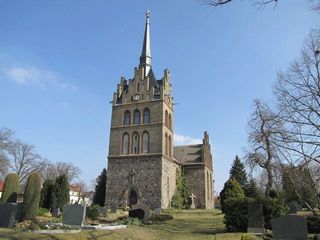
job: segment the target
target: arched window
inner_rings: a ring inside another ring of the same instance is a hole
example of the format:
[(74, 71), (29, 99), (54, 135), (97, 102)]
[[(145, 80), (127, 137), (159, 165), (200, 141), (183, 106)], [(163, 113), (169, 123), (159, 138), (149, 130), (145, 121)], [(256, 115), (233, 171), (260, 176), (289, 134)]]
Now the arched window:
[(140, 111), (136, 109), (134, 112), (134, 122), (133, 120), (134, 124), (140, 124)]
[(138, 154), (139, 152), (139, 134), (136, 132), (134, 132), (132, 136), (132, 153), (134, 154)]
[(143, 123), (150, 123), (150, 110), (146, 108), (144, 111), (143, 116)]
[(144, 132), (142, 136), (142, 153), (149, 153), (149, 134), (148, 132)]
[(122, 149), (121, 153), (124, 154), (129, 154), (129, 135), (126, 133), (124, 133), (122, 139)]
[(127, 109), (124, 114), (124, 119), (123, 124), (126, 125), (130, 125), (131, 123), (131, 114)]
[(170, 135), (169, 134), (168, 141), (168, 146), (169, 150), (168, 153), (169, 151), (169, 156), (172, 157), (172, 145), (171, 147), (172, 143), (172, 140)]
[(169, 129), (172, 130), (172, 117), (170, 113), (169, 114)]
[(165, 114), (165, 125), (168, 126), (168, 112), (166, 109)]
[(165, 135), (165, 155), (168, 155), (168, 136), (166, 132)]

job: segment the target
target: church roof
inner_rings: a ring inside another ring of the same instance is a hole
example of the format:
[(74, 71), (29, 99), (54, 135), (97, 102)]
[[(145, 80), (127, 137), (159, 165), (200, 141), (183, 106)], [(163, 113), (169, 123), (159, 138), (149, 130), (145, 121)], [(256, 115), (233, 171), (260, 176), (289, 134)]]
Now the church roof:
[(186, 164), (202, 163), (202, 148), (203, 144), (198, 144), (194, 145), (190, 145), (178, 146), (174, 146), (174, 156), (180, 163), (184, 164), (188, 165)]

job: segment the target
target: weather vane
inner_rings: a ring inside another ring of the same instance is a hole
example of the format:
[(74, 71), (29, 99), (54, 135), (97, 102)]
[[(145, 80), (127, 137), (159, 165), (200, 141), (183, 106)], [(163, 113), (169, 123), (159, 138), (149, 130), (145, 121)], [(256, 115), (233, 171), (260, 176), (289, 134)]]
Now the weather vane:
[(150, 10), (147, 10), (146, 14), (145, 14), (147, 18), (149, 18), (151, 14)]

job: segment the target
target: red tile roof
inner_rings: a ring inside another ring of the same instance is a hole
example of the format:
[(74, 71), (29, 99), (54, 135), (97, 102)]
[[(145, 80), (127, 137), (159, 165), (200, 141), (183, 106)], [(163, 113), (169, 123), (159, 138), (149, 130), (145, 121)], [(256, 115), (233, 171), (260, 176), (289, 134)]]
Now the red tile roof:
[(4, 187), (4, 182), (0, 180), (0, 192), (2, 192)]

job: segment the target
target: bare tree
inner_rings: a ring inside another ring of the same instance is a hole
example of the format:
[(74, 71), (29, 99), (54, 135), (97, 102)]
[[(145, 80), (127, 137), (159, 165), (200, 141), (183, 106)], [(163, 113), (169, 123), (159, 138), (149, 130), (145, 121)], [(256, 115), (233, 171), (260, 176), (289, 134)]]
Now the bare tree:
[(76, 179), (78, 178), (81, 173), (81, 171), (78, 167), (71, 163), (62, 162), (58, 162), (54, 164), (52, 163), (47, 163), (44, 170), (43, 175), (43, 179), (53, 179), (53, 180), (57, 177), (64, 174), (67, 176), (69, 183), (70, 183)]
[(12, 139), (13, 132), (9, 129), (4, 128), (0, 129), (0, 178), (1, 176), (3, 177), (7, 174), (8, 170), (8, 160), (6, 157), (6, 151), (10, 148)]
[(39, 154), (36, 153), (34, 146), (24, 142), (20, 140), (13, 140), (10, 147), (6, 152), (6, 153), (3, 157), (6, 159), (8, 170), (15, 172), (19, 175), (20, 183), (24, 183), (29, 174), (34, 173), (32, 172), (37, 172), (41, 173), (46, 163), (46, 160), (42, 158)]
[(249, 126), (249, 139), (250, 149), (248, 152), (246, 159), (247, 164), (252, 168), (254, 168), (258, 166), (265, 170), (267, 174), (267, 181), (265, 195), (269, 196), (270, 191), (273, 186), (275, 182), (275, 178), (274, 174), (278, 165), (278, 148), (276, 144), (279, 138), (282, 138), (283, 132), (283, 124), (280, 118), (264, 103), (259, 100), (254, 100), (254, 109), (250, 120), (248, 124)]

